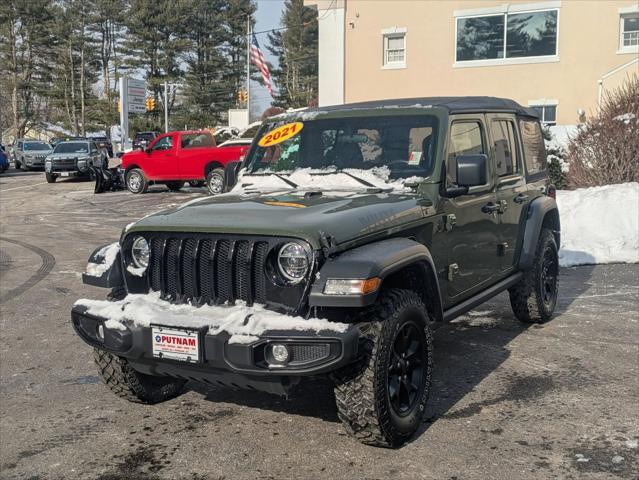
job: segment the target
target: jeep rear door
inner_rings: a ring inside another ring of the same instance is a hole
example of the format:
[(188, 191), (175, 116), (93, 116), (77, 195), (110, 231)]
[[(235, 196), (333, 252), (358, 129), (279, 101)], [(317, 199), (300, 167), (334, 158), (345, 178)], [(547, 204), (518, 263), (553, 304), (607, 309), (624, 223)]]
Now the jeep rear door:
[(497, 253), (500, 258), (500, 267), (504, 275), (514, 268), (515, 254), (517, 250), (521, 224), (529, 202), (523, 168), (521, 140), (518, 130), (515, 116), (511, 114), (489, 114), (487, 116), (491, 140), (491, 161), (494, 165), (494, 179), (496, 186), (497, 201), (501, 208), (497, 216), (499, 223), (499, 240), (497, 246)]
[[(488, 284), (499, 271), (499, 260), (497, 256), (498, 230), (497, 213), (487, 211), (486, 206), (493, 207), (497, 202), (491, 165), (488, 161), (487, 183), (481, 186), (471, 187), (467, 194), (452, 198), (443, 198), (442, 202), (446, 223), (450, 226), (444, 234), (448, 263), (445, 274), (447, 287), (448, 304), (454, 304), (473, 294), (484, 285)], [(476, 154), (489, 154), (489, 145), (484, 115), (480, 114), (454, 115), (449, 128), (446, 156), (446, 187), (457, 187), (456, 178), (455, 158), (459, 155)]]

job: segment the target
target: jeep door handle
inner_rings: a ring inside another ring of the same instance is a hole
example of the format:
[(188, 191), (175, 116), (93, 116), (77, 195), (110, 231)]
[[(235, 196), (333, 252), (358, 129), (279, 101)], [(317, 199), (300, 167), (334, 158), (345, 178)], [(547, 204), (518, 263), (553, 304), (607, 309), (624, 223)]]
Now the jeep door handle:
[(490, 202), (482, 207), (481, 210), (484, 213), (488, 214), (492, 214), (500, 211), (500, 206), (501, 205)]
[(513, 201), (516, 203), (521, 204), (525, 202), (529, 199), (529, 196), (522, 193), (520, 193), (515, 197)]

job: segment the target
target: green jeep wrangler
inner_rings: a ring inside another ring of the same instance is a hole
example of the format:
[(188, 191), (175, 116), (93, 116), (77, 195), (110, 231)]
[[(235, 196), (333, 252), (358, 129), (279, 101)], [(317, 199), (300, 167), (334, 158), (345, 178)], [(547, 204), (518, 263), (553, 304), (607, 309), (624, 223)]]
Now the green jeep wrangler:
[(78, 300), (71, 311), (76, 334), (95, 349), (95, 359), (102, 379), (116, 394), (134, 402), (155, 403), (180, 395), (187, 380), (285, 394), (309, 376), (328, 376), (333, 382), (339, 416), (351, 434), (366, 444), (397, 447), (411, 437), (421, 423), (431, 384), (433, 368), (433, 330), (507, 289), (515, 316), (523, 322), (546, 322), (556, 306), (560, 228), (554, 188), (549, 183), (541, 128), (536, 112), (504, 98), (460, 97), (368, 102), (287, 113), (265, 120), (250, 150), (237, 172), (237, 183), (227, 194), (197, 199), (179, 207), (151, 215), (124, 229), (119, 242), (97, 249), (91, 256), (83, 282), (112, 289), (108, 300)]

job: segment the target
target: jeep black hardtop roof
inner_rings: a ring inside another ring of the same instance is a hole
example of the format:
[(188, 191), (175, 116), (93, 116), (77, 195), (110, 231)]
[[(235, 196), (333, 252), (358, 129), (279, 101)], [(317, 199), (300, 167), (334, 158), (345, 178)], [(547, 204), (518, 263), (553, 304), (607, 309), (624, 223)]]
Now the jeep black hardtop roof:
[(331, 112), (366, 109), (402, 107), (406, 108), (415, 107), (427, 107), (427, 106), (444, 108), (450, 113), (495, 112), (513, 113), (536, 118), (540, 117), (536, 110), (522, 106), (513, 100), (504, 98), (483, 96), (462, 96), (454, 97), (430, 97), (394, 99), (362, 102), (307, 109), (303, 112)]

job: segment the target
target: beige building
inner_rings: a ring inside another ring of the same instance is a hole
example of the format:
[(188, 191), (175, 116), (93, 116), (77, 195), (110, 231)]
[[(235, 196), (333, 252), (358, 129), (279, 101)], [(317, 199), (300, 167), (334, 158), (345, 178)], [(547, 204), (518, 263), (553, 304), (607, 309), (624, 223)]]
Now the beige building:
[(596, 111), (598, 99), (606, 90), (620, 84), (628, 75), (639, 72), (639, 2), (635, 0), (556, 0), (533, 3), (529, 0), (511, 0), (507, 3), (496, 0), (305, 0), (306, 4), (318, 8), (319, 28), (319, 103), (325, 105), (380, 99), (452, 95), (486, 95), (512, 98), (523, 105), (537, 107), (547, 124), (575, 124)]

